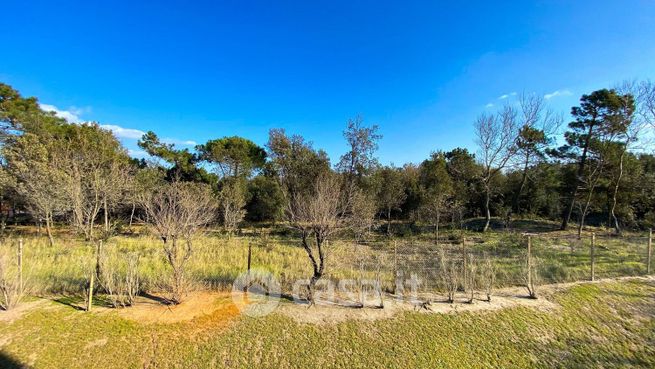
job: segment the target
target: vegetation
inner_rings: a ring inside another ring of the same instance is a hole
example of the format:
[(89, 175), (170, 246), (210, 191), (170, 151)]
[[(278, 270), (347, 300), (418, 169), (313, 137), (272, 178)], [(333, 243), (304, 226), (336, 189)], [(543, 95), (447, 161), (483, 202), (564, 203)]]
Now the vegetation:
[[(593, 368), (650, 367), (654, 366), (652, 303), (655, 287), (652, 282), (634, 281), (579, 285), (555, 294), (553, 299), (558, 305), (555, 311), (519, 307), (484, 313), (432, 314), (408, 312), (391, 319), (372, 321), (353, 321), (324, 325), (301, 324), (282, 314), (274, 314), (259, 318), (236, 317), (229, 307), (190, 321), (171, 324), (143, 324), (124, 318), (115, 312), (98, 312), (89, 314), (71, 309), (67, 306), (50, 302), (12, 322), (0, 321), (0, 328), (4, 340), (0, 362), (4, 368), (17, 368), (21, 362), (37, 368), (56, 367), (79, 368), (92, 366), (98, 368), (128, 367), (163, 368), (251, 367), (274, 368), (331, 367), (379, 367), (472, 368), (495, 367), (536, 368), (562, 367)], [(48, 335), (37, 334), (46, 327)]]
[[(360, 296), (351, 305), (366, 309), (364, 285), (370, 281), (384, 310), (385, 293), (402, 298), (407, 278), (419, 306), (428, 310), (431, 303), (481, 303), (480, 294), (490, 305), (496, 288), (518, 286), (527, 289), (526, 296), (541, 300), (543, 283), (571, 282), (602, 277), (637, 276), (650, 271), (651, 241), (645, 234), (655, 221), (655, 156), (648, 153), (647, 133), (655, 127), (655, 89), (650, 81), (584, 94), (563, 137), (565, 144), (556, 148), (561, 118), (549, 110), (543, 99), (533, 95), (522, 96), (518, 107), (507, 105), (497, 113), (481, 114), (474, 124), (479, 151), (474, 154), (463, 148), (435, 152), (418, 165), (381, 165), (375, 156), (381, 136), (376, 125), (366, 126), (360, 116), (349, 121), (343, 134), (349, 149), (334, 166), (327, 154), (302, 137), (273, 128), (265, 148), (241, 136), (212, 139), (190, 151), (164, 142), (153, 132), (145, 133), (138, 145), (151, 156), (146, 160), (134, 160), (112, 133), (93, 122), (73, 124), (40, 109), (36, 98), (22, 96), (7, 84), (0, 84), (0, 306), (11, 319), (0, 320), (2, 356), (0, 363), (10, 368), (12, 358), (41, 367), (89, 366), (77, 354), (101, 353), (117, 361), (93, 362), (95, 367), (149, 367), (266, 366), (299, 367), (311, 366), (536, 367), (653, 366), (652, 281), (580, 285), (552, 297), (562, 308), (558, 315), (521, 306), (486, 314), (428, 315), (406, 312), (392, 319), (371, 323), (349, 322), (323, 327), (301, 325), (280, 314), (254, 319), (239, 316), (235, 306), (225, 303), (230, 316), (208, 316), (180, 324), (148, 326), (121, 318), (120, 311), (131, 310), (139, 297), (182, 307), (190, 291), (226, 291), (238, 276), (254, 267), (266, 268), (281, 283), (283, 294), (291, 294), (298, 280), (307, 280), (305, 299), (312, 306), (321, 284), (346, 279), (358, 282), (348, 290)], [(104, 307), (106, 314), (76, 312), (84, 306)], [(578, 220), (577, 235), (565, 230), (573, 219)], [(49, 334), (29, 334), (44, 327)]]

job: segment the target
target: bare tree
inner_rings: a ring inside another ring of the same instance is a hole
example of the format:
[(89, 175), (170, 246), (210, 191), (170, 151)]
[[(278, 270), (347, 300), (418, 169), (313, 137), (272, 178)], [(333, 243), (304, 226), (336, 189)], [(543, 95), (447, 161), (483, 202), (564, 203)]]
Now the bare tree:
[(20, 303), (25, 294), (24, 284), (21, 273), (20, 267), (16, 262), (15, 254), (11, 253), (11, 248), (2, 246), (0, 249), (0, 309), (6, 310), (10, 310)]
[(330, 237), (336, 232), (343, 229), (347, 223), (347, 219), (344, 214), (341, 193), (341, 185), (337, 176), (332, 173), (328, 172), (316, 178), (313, 190), (309, 192), (296, 192), (290, 199), (287, 209), (287, 215), (291, 226), (300, 232), (302, 245), (306, 252), (312, 266), (313, 273), (308, 286), (308, 299), (310, 304), (314, 305), (314, 289), (317, 281), (324, 275), (326, 260), (326, 244)]
[(441, 247), (439, 250), (439, 264), (440, 262), (439, 273), (440, 281), (447, 295), (447, 302), (452, 303), (455, 301), (455, 297), (460, 281), (461, 274), (460, 266), (456, 259), (446, 253), (445, 248)]
[(61, 149), (65, 156), (65, 169), (67, 180), (66, 187), (73, 212), (72, 220), (74, 227), (90, 241), (96, 240), (95, 225), (99, 214), (104, 208), (104, 224), (105, 238), (109, 235), (110, 229), (109, 210), (120, 200), (124, 190), (126, 181), (128, 156), (125, 150), (111, 132), (102, 129), (96, 124), (84, 124), (70, 128), (72, 131), (68, 138), (61, 143)]
[(547, 147), (552, 141), (552, 136), (557, 133), (562, 123), (562, 117), (553, 113), (546, 105), (543, 97), (535, 94), (522, 94), (519, 99), (519, 113), (517, 118), (519, 122), (520, 127), (517, 133), (516, 146), (516, 154), (513, 159), (515, 165), (521, 168), (521, 181), (518, 189), (514, 194), (512, 206), (515, 213), (519, 208), (519, 201), (527, 183), (529, 170), (530, 167), (544, 160)]
[(186, 294), (188, 285), (186, 269), (186, 265), (193, 253), (192, 239), (202, 228), (213, 220), (216, 209), (215, 200), (208, 185), (188, 182), (174, 182), (157, 189), (150, 195), (142, 199), (142, 204), (147, 213), (149, 221), (153, 231), (163, 242), (163, 250), (169, 265), (172, 269), (171, 298), (172, 303), (179, 304)]
[(137, 253), (124, 253), (108, 255), (107, 251), (103, 253), (101, 257), (103, 266), (99, 278), (99, 283), (107, 294), (108, 299), (110, 303), (114, 308), (131, 306), (139, 292), (140, 284), (140, 280), (138, 272), (139, 256)]
[(517, 134), (517, 113), (511, 106), (507, 106), (496, 115), (487, 114), (483, 114), (479, 116), (475, 123), (475, 132), (479, 148), (481, 161), (483, 166), (483, 171), (481, 178), (485, 193), (484, 209), (485, 215), (485, 224), (483, 228), (483, 232), (487, 231), (489, 227), (491, 218), (490, 204), (492, 192), (492, 182), (495, 176), (504, 169), (517, 150), (515, 145)]
[(243, 220), (246, 214), (245, 206), (246, 204), (246, 193), (245, 184), (237, 178), (225, 179), (219, 194), (220, 211), (224, 228), (230, 236), (237, 230), (239, 225)]
[(497, 269), (496, 263), (494, 261), (488, 254), (485, 254), (481, 272), (482, 282), (485, 289), (486, 296), (488, 302), (491, 302), (492, 292), (495, 284)]
[(54, 215), (65, 212), (69, 207), (65, 192), (59, 184), (65, 181), (65, 173), (61, 170), (62, 164), (62, 159), (52, 141), (42, 140), (35, 135), (27, 133), (15, 139), (12, 145), (5, 147), (3, 151), (8, 164), (8, 171), (14, 180), (15, 191), (26, 200), (27, 206), (31, 213), (45, 220), (46, 232), (50, 245), (54, 246), (54, 239), (52, 231)]

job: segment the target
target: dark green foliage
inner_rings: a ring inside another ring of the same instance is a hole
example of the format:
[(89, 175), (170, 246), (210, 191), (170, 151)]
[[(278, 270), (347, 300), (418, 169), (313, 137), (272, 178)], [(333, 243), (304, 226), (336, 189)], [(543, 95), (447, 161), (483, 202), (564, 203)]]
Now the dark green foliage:
[(273, 178), (261, 175), (252, 179), (248, 185), (248, 190), (250, 198), (246, 206), (247, 213), (246, 218), (250, 221), (275, 221), (280, 220), (283, 214), (284, 204), (284, 198), (278, 182)]

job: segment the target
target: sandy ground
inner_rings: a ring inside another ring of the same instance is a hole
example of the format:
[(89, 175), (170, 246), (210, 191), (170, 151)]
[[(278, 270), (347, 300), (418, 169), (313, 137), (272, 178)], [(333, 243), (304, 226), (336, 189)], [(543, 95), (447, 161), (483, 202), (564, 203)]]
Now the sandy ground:
[(214, 317), (217, 315), (223, 315), (226, 319), (239, 315), (239, 311), (232, 301), (230, 292), (209, 292), (202, 291), (198, 292), (193, 292), (188, 295), (184, 302), (178, 305), (167, 305), (163, 303), (158, 299), (139, 296), (134, 305), (128, 308), (120, 309), (119, 313), (122, 317), (146, 324), (157, 323), (175, 323), (192, 320), (205, 317)]
[[(458, 294), (455, 303), (447, 303), (443, 295), (421, 294), (418, 300), (403, 299), (387, 294), (383, 296), (383, 308), (380, 308), (380, 299), (376, 296), (368, 296), (363, 307), (355, 307), (353, 295), (336, 303), (331, 301), (318, 301), (316, 305), (310, 307), (305, 303), (296, 303), (282, 298), (271, 313), (284, 315), (299, 323), (308, 324), (331, 324), (351, 320), (375, 320), (392, 318), (400, 313), (411, 311), (427, 314), (453, 314), (467, 312), (480, 313), (519, 306), (523, 306), (552, 312), (560, 307), (552, 300), (553, 294), (583, 283), (598, 283), (625, 280), (641, 280), (655, 283), (655, 276), (597, 280), (596, 282), (580, 282), (546, 285), (539, 287), (539, 299), (528, 299), (526, 288), (516, 287), (499, 289), (494, 291), (491, 302), (486, 301), (486, 297), (478, 293), (473, 303), (467, 303), (467, 297), (462, 293)], [(193, 320), (202, 325), (211, 326), (228, 322), (242, 314), (249, 314), (249, 309), (260, 303), (260, 298), (239, 293), (235, 299), (231, 292), (200, 291), (191, 293), (181, 305), (165, 305), (157, 296), (139, 297), (133, 306), (121, 309), (101, 308), (94, 308), (93, 314), (111, 314), (116, 313), (120, 316), (143, 324), (171, 324)], [(23, 303), (10, 311), (0, 311), (0, 322), (13, 322), (31, 311), (40, 308), (54, 308), (56, 305), (46, 305), (49, 299), (40, 299)], [(103, 342), (95, 342), (94, 345), (103, 345)]]
[(467, 303), (468, 298), (462, 294), (458, 294), (454, 303), (445, 302), (445, 296), (430, 294), (420, 295), (418, 301), (399, 299), (392, 295), (384, 296), (384, 309), (379, 308), (380, 298), (366, 300), (364, 308), (353, 308), (351, 304), (337, 304), (322, 301), (311, 307), (287, 302), (281, 304), (276, 311), (289, 317), (300, 323), (315, 324), (332, 324), (354, 319), (359, 320), (372, 320), (393, 318), (396, 314), (408, 311), (413, 311), (428, 314), (451, 314), (467, 312), (479, 313), (520, 306), (524, 306), (545, 311), (553, 311), (559, 309), (559, 305), (552, 301), (553, 294), (583, 283), (598, 283), (625, 280), (643, 280), (655, 283), (655, 276), (646, 277), (628, 277), (613, 279), (603, 279), (592, 282), (578, 282), (544, 285), (538, 289), (539, 299), (533, 299), (527, 298), (527, 290), (523, 287), (515, 287), (499, 289), (493, 292), (491, 302), (486, 301), (486, 296), (477, 294), (473, 303)]

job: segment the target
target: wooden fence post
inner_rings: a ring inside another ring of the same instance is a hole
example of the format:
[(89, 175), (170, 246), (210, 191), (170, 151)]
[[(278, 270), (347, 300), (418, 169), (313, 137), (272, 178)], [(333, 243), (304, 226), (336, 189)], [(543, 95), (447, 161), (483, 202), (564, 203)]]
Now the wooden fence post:
[(461, 283), (463, 292), (464, 290), (465, 292), (467, 288), (466, 283), (468, 276), (468, 272), (467, 257), (466, 253), (467, 251), (466, 246), (467, 246), (466, 242), (466, 238), (463, 238), (462, 241), (462, 250), (461, 248), (462, 254), (462, 281)]
[(591, 267), (591, 281), (595, 281), (595, 233), (592, 233), (591, 238), (591, 247), (590, 251)]
[(19, 283), (19, 288), (21, 292), (22, 293), (24, 285), (23, 282), (23, 240), (19, 238), (18, 255), (18, 263)]
[(393, 290), (394, 296), (397, 292), (398, 288), (398, 280), (399, 276), (398, 271), (397, 247), (397, 242), (398, 241), (394, 240), (394, 268), (393, 273), (394, 277)]
[(651, 269), (652, 249), (652, 238), (653, 232), (652, 228), (650, 229), (649, 230), (648, 246), (647, 255), (647, 274), (651, 275)]
[(532, 287), (532, 269), (531, 250), (532, 246), (531, 239), (531, 235), (528, 235), (527, 246), (527, 284), (529, 289), (533, 288)]
[(251, 267), (252, 246), (252, 242), (249, 241), (248, 244), (248, 249), (247, 266), (247, 272), (250, 273)]
[(86, 311), (91, 311), (93, 296), (94, 283), (95, 273), (91, 273), (91, 276), (89, 284), (88, 297)]

